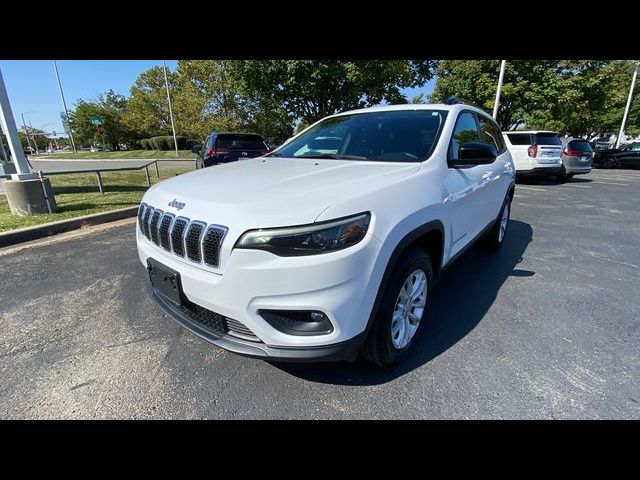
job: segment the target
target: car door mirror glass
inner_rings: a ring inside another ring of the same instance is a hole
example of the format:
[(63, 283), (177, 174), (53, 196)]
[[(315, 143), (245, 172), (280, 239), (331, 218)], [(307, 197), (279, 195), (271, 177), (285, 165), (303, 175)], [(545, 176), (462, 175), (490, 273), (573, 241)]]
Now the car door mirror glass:
[(457, 160), (453, 161), (453, 166), (467, 166), (487, 164), (493, 163), (497, 157), (497, 151), (495, 146), (477, 142), (465, 142), (459, 147)]

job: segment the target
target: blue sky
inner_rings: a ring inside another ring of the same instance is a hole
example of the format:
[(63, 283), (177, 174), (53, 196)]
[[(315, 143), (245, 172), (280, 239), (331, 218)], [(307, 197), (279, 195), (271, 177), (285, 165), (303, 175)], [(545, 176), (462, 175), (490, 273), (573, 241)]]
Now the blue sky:
[[(60, 113), (63, 109), (51, 60), (0, 60), (0, 65), (17, 125), (22, 125), (21, 113), (31, 112), (25, 115), (25, 120), (36, 128), (42, 128), (46, 131), (63, 132)], [(162, 60), (59, 60), (57, 63), (68, 108), (71, 109), (78, 99), (95, 99), (99, 93), (112, 89), (119, 94), (128, 95), (130, 87), (140, 73), (154, 66), (162, 64)], [(410, 101), (418, 92), (430, 93), (433, 88), (433, 80), (422, 88), (414, 89), (406, 89), (404, 93)], [(167, 67), (172, 70), (176, 68), (177, 60), (167, 60)]]

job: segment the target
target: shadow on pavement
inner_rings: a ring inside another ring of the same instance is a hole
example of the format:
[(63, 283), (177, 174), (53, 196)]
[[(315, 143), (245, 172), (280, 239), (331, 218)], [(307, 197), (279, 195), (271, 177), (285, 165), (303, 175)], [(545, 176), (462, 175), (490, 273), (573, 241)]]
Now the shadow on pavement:
[(528, 277), (535, 275), (533, 271), (521, 270), (516, 268), (533, 237), (533, 230), (529, 224), (521, 221), (511, 220), (507, 237), (501, 251), (495, 254), (485, 252), (482, 248), (475, 246), (454, 263), (431, 293), (431, 308), (427, 313), (428, 317), (411, 355), (404, 363), (388, 369), (381, 369), (361, 359), (355, 362), (304, 364), (272, 363), (276, 367), (292, 375), (311, 381), (332, 384), (357, 385), (374, 385), (389, 382), (425, 364), (451, 347), (473, 330), (482, 319), (493, 303), (500, 288), (509, 276)]
[(562, 180), (555, 177), (517, 177), (517, 184), (530, 185), (558, 185), (568, 183), (589, 183), (594, 181), (590, 178), (586, 178), (583, 176), (575, 176), (571, 178), (566, 180)]

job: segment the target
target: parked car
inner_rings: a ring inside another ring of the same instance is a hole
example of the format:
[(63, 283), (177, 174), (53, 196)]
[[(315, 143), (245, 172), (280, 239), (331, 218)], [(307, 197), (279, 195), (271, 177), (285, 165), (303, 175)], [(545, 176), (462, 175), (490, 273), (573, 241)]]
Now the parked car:
[(585, 139), (568, 137), (562, 140), (563, 149), (561, 157), (562, 163), (561, 171), (559, 177), (564, 180), (568, 180), (576, 174), (585, 174), (590, 172), (593, 154), (593, 151), (589, 141)]
[(523, 176), (554, 176), (562, 173), (562, 162), (561, 158), (562, 150), (562, 143), (557, 132), (537, 130), (533, 131), (511, 131), (503, 132), (503, 136), (513, 159), (516, 169), (517, 174)]
[(201, 147), (192, 147), (192, 152), (197, 153), (198, 157), (196, 164), (196, 168), (202, 168), (211, 166), (255, 157), (266, 154), (270, 151), (267, 145), (261, 136), (256, 134), (225, 132), (212, 132), (205, 140)]
[(464, 104), (380, 106), (327, 116), (267, 156), (227, 164), (164, 180), (146, 191), (139, 210), (136, 235), (139, 258), (149, 272), (152, 300), (173, 320), (207, 341), (238, 354), (275, 360), (297, 361), (354, 359), (360, 351), (371, 361), (385, 367), (408, 356), (426, 319), (432, 289), (447, 267), (478, 239), (490, 250), (498, 251), (505, 241), (515, 184), (515, 169), (497, 123), (482, 110)]
[(640, 142), (633, 142), (616, 149), (614, 148), (605, 150), (595, 151), (593, 159), (593, 164), (601, 168), (635, 168), (640, 167)]

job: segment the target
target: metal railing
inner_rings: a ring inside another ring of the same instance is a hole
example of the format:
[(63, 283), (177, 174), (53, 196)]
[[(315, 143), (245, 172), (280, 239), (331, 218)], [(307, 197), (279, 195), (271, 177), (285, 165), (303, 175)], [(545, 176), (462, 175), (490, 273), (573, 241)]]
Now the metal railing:
[[(160, 179), (158, 164), (158, 160), (153, 160), (143, 165), (131, 167), (112, 167), (87, 169), (65, 170), (42, 172), (44, 176), (59, 175), (78, 174), (95, 173), (97, 180), (99, 192), (103, 195), (103, 186), (102, 173), (107, 172), (130, 171), (145, 170), (147, 188), (151, 186), (150, 180), (149, 169), (151, 165), (155, 165), (156, 178)], [(10, 175), (6, 175), (2, 177), (10, 178)]]

